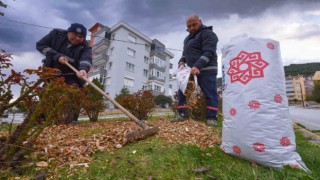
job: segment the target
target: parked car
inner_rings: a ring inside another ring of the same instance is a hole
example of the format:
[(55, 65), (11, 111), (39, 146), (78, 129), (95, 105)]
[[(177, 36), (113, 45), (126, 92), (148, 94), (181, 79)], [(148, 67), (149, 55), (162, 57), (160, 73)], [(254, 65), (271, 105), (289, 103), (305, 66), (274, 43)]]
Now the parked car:
[(5, 110), (3, 113), (2, 117), (4, 118), (8, 118), (9, 114), (8, 110)]

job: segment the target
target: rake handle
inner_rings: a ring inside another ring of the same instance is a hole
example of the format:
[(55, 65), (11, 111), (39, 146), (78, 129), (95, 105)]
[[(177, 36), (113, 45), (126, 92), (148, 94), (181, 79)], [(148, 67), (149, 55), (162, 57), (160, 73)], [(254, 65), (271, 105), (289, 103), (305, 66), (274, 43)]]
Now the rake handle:
[[(83, 76), (82, 75), (82, 79), (86, 81), (88, 83), (96, 90), (108, 100), (113, 104), (125, 114), (137, 124), (144, 129), (146, 129), (149, 127), (146, 124), (141, 121), (136, 117), (132, 114), (126, 109), (114, 100), (109, 96), (102, 90), (89, 80), (87, 77)], [(76, 69), (71, 65), (67, 62), (64, 63), (76, 73), (78, 74), (80, 72)]]

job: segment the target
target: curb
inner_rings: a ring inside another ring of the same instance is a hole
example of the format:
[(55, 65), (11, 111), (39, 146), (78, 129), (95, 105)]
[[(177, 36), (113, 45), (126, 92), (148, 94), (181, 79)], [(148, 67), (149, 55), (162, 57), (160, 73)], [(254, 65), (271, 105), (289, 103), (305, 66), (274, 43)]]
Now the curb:
[(303, 135), (303, 136), (307, 138), (311, 138), (311, 139), (316, 141), (320, 141), (320, 136), (303, 128), (295, 124), (293, 124), (294, 129), (296, 129), (300, 131)]

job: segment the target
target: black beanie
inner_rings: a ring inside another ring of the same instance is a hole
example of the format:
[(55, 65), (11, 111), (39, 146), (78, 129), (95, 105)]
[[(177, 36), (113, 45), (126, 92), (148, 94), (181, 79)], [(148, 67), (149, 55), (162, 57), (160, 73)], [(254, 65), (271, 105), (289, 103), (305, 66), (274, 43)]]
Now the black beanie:
[(68, 29), (68, 32), (75, 32), (80, 34), (86, 38), (87, 30), (82, 24), (77, 23), (73, 23)]

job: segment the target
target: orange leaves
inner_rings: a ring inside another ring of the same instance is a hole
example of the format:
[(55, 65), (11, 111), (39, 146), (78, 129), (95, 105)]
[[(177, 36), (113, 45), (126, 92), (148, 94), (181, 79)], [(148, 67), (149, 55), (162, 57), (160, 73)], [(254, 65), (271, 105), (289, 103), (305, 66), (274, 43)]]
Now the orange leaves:
[[(74, 126), (70, 125), (56, 125), (46, 128), (40, 136), (36, 144), (38, 150), (47, 155), (48, 158), (52, 158), (56, 160), (58, 164), (69, 163), (75, 164), (82, 163), (91, 163), (90, 154), (96, 151), (110, 150), (120, 148), (126, 144), (125, 134), (131, 131), (135, 131), (140, 129), (134, 122), (128, 121), (124, 122), (120, 121), (92, 123), (85, 123)], [(152, 124), (159, 127), (160, 131), (157, 136), (163, 139), (170, 144), (186, 144), (198, 146), (202, 148), (212, 147), (213, 146), (220, 143), (219, 130), (207, 126), (200, 122), (190, 120), (179, 123), (170, 123), (168, 120), (160, 119), (152, 122)]]
[(170, 123), (169, 121), (165, 120), (159, 120), (154, 124), (160, 128), (159, 137), (165, 139), (165, 141), (171, 144), (183, 144), (194, 145), (203, 148), (211, 147), (215, 145), (216, 144), (220, 144), (220, 140), (219, 136), (220, 134), (219, 130), (211, 127), (209, 127), (203, 123), (197, 121), (189, 120), (177, 123)]

